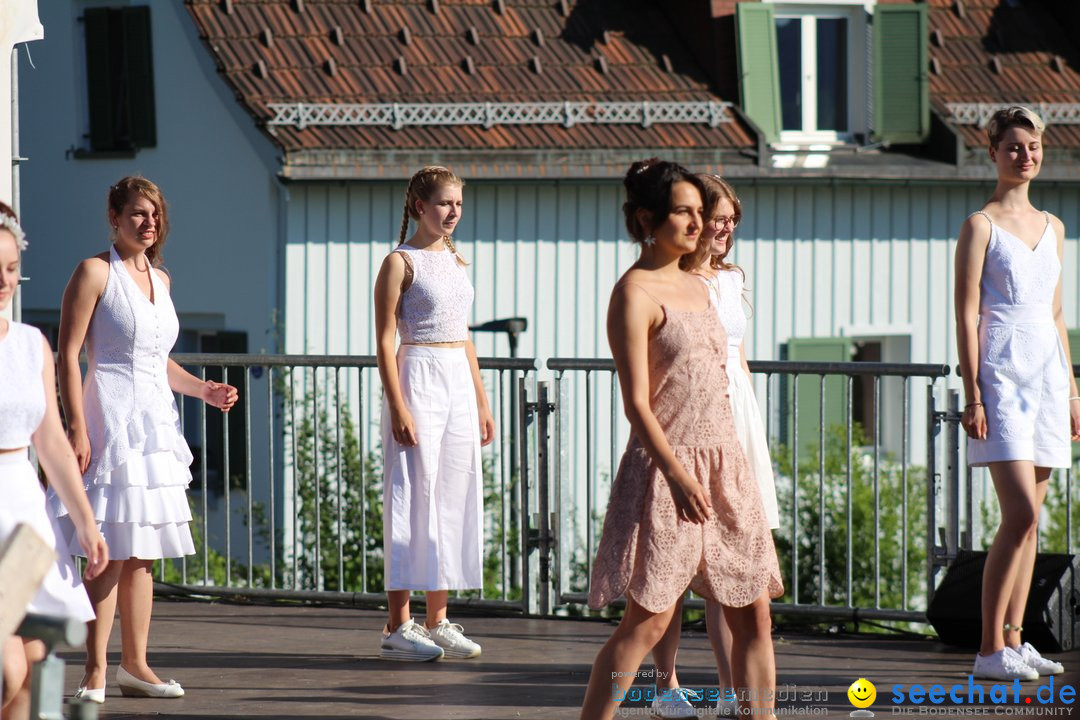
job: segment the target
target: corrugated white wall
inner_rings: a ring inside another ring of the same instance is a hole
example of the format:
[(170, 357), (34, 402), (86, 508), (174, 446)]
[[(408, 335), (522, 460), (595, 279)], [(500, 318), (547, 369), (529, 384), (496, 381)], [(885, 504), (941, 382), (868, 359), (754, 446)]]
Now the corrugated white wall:
[[(911, 358), (894, 358), (914, 362), (955, 363), (951, 298), (953, 238), (965, 215), (980, 206), (991, 189), (985, 185), (760, 183), (738, 186), (745, 217), (737, 233), (735, 259), (746, 271), (754, 310), (747, 352), (751, 359), (776, 359), (780, 345), (792, 337), (911, 335)], [(530, 321), (518, 350), (521, 357), (609, 357), (603, 325), (610, 288), (637, 255), (622, 226), (622, 188), (617, 182), (473, 183), (466, 187), (464, 215), (456, 235), (476, 288), (473, 322), (518, 315)], [(290, 188), (285, 266), (286, 352), (373, 354), (371, 290), (382, 259), (397, 242), (404, 185), (400, 183), (298, 184)], [(1033, 201), (1064, 219), (1068, 233), (1064, 274), (1064, 311), (1070, 327), (1080, 322), (1080, 285), (1077, 281), (1080, 187), (1059, 185), (1034, 188)], [(509, 349), (504, 336), (476, 335), (480, 355), (506, 355)]]

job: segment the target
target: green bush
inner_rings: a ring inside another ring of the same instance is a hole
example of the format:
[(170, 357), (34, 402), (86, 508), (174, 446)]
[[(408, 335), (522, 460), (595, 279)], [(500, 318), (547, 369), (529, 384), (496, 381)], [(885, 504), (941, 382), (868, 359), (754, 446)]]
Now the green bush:
[[(878, 524), (875, 529), (873, 452), (865, 448), (870, 444), (863, 427), (856, 423), (852, 429), (851, 448), (849, 453), (846, 428), (840, 424), (826, 429), (823, 477), (820, 447), (799, 454), (797, 496), (798, 536), (792, 541), (791, 532), (793, 509), (791, 448), (778, 444), (773, 450), (778, 472), (776, 482), (782, 527), (774, 535), (786, 588), (782, 602), (793, 602), (792, 556), (797, 553), (799, 571), (798, 584), (798, 603), (847, 606), (848, 546), (848, 504), (850, 499), (852, 607), (904, 608), (903, 541), (907, 540), (907, 607), (920, 607), (925, 600), (926, 524), (926, 471), (922, 466), (907, 466), (907, 525), (903, 525), (903, 476), (900, 462), (886, 454), (878, 458)], [(875, 587), (875, 542), (877, 540), (879, 581)], [(820, 550), (824, 551), (824, 572), (821, 567)], [(823, 493), (825, 514), (819, 512)], [(847, 474), (850, 467), (851, 487), (849, 494)]]

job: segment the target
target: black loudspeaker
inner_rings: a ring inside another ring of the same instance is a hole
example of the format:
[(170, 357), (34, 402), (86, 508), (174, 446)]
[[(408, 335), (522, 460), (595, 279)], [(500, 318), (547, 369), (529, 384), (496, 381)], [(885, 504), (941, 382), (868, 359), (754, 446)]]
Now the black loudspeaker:
[[(1031, 588), (1023, 622), (1023, 638), (1044, 652), (1052, 653), (1066, 651), (1080, 646), (1080, 557), (1066, 554), (1039, 554), (1036, 559)], [(960, 550), (934, 595), (927, 613), (928, 620), (944, 643), (967, 648), (976, 648), (980, 645), (981, 627), (981, 585), (986, 553)]]

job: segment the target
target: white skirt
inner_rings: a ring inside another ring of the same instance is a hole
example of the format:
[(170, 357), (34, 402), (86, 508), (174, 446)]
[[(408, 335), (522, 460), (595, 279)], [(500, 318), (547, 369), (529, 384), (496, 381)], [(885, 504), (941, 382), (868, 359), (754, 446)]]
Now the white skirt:
[(26, 451), (0, 454), (0, 491), (4, 499), (0, 506), (0, 545), (8, 538), (20, 522), (30, 525), (47, 544), (56, 548), (58, 560), (48, 572), (42, 585), (27, 608), (28, 612), (66, 617), (85, 622), (95, 619), (94, 611), (65, 544), (57, 541), (60, 536), (55, 519), (47, 510), (46, 497)]
[[(145, 454), (132, 448), (127, 454), (124, 462), (87, 489), (87, 494), (100, 530), (109, 547), (111, 560), (140, 559), (152, 560), (181, 557), (194, 554), (195, 550), (189, 526), (192, 519), (186, 489), (191, 477), (188, 468), (183, 465), (172, 451), (162, 450)], [(81, 555), (73, 524), (64, 507), (56, 502), (60, 528), (72, 554)]]
[(759, 486), (766, 518), (771, 529), (779, 528), (779, 517), (772, 463), (770, 458), (767, 439), (759, 408), (753, 390), (752, 382), (740, 365), (735, 367), (729, 374), (730, 388), (730, 399), (738, 440), (747, 458)]
[(384, 457), (384, 536), (385, 586), (387, 590), (456, 590), (482, 588), (482, 524), (483, 500), (479, 421), (474, 384), (465, 349), (402, 345), (398, 351), (397, 362), (403, 398), (414, 420), (419, 443), (414, 447), (401, 446), (393, 438), (387, 401), (384, 394), (382, 422)]
[[(1044, 321), (1010, 323), (989, 321), (981, 316), (979, 325), (980, 361), (978, 381), (987, 421), (987, 439), (967, 438), (967, 457), (969, 466), (983, 466), (1002, 461), (1031, 461), (1036, 467), (1069, 468), (1072, 462), (1069, 405), (1069, 368), (1057, 328), (1047, 311)], [(1024, 320), (1024, 305), (1012, 310)], [(1041, 317), (1035, 312), (1035, 321)]]

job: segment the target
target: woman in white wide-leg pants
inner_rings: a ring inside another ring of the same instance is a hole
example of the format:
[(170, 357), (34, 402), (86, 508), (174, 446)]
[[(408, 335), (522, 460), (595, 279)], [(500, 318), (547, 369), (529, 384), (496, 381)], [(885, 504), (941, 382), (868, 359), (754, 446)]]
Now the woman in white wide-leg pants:
[[(446, 619), (449, 590), (482, 588), (482, 468), (480, 448), (494, 440), (494, 425), (467, 324), (474, 292), (451, 236), (461, 215), (463, 181), (443, 166), (427, 166), (413, 175), (408, 186), (398, 247), (386, 257), (375, 284), (377, 360), (384, 391), (382, 423), (383, 434), (385, 583), (390, 613), (380, 641), (380, 656), (392, 660), (425, 661), (448, 657), (467, 658), (479, 656), (482, 647), (464, 635), (462, 627)], [(410, 592), (426, 591), (426, 624), (418, 625), (410, 616)], [(416, 232), (406, 241), (410, 218), (416, 222)]]

